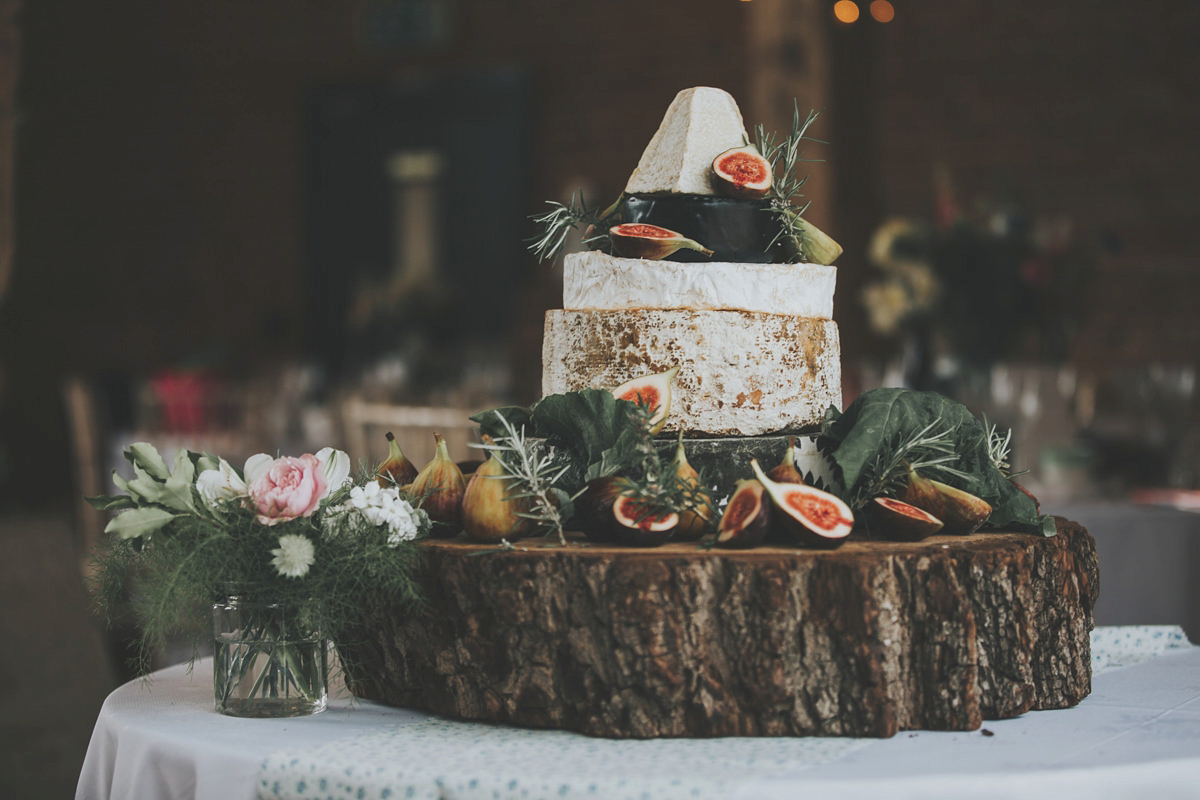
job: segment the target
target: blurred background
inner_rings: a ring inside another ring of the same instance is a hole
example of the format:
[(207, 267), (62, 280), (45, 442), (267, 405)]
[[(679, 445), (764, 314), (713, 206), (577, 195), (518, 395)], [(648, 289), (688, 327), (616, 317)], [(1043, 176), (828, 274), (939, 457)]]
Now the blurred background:
[[(1051, 512), (1067, 513), (1142, 555), (1141, 566), (1104, 584), (1098, 622), (1197, 622), (1200, 597), (1193, 585), (1200, 558), (1194, 510), (1200, 481), (1200, 323), (1194, 188), (1200, 184), (1200, 5), (1169, 0), (1008, 0), (689, 0), (685, 2), (521, 0), (212, 0), (208, 2), (0, 0), (0, 564), (0, 619), (10, 652), (0, 686), (0, 734), (14, 763), (45, 763), (71, 787), (100, 701), (127, 674), (112, 637), (87, 618), (84, 556), (104, 522), (78, 498), (108, 491), (124, 445), (138, 440), (219, 452), (235, 462), (254, 452), (305, 453), (330, 444), (369, 464), (385, 455), (384, 429), (405, 432), (404, 448), (418, 465), (432, 453), (431, 427), (454, 429), (464, 459), (469, 412), (539, 397), (542, 312), (561, 303), (561, 273), (527, 253), (528, 215), (578, 192), (602, 207), (616, 198), (675, 93), (692, 85), (720, 86), (738, 98), (747, 126), (786, 131), (794, 105), (821, 110), (809, 155), (809, 218), (843, 244), (835, 311), (842, 338), (846, 401), (876, 385), (942, 390), (1013, 431), (1014, 461)], [(1175, 587), (1159, 608), (1127, 605), (1151, 584)]]

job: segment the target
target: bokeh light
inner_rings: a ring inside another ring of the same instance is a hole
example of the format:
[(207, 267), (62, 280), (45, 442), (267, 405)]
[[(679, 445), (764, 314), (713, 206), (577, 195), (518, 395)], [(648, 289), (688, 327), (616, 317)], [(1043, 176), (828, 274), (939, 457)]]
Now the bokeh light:
[(857, 3), (852, 0), (838, 0), (833, 7), (833, 12), (836, 19), (840, 22), (847, 24), (853, 23), (859, 18), (860, 12)]
[(895, 9), (892, 3), (887, 0), (872, 0), (869, 8), (872, 18), (881, 23), (891, 22), (895, 16)]

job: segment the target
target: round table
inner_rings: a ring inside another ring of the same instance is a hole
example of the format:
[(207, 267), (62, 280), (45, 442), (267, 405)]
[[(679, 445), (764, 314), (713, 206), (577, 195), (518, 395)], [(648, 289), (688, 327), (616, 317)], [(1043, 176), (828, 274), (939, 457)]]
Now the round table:
[(890, 739), (783, 738), (605, 740), (563, 731), (531, 730), (447, 720), (334, 695), (326, 713), (306, 718), (264, 720), (224, 717), (213, 712), (210, 660), (172, 667), (120, 687), (109, 696), (100, 713), (77, 787), (78, 800), (165, 798), (232, 800), (255, 798), (453, 798), (457, 800), (532, 798), (767, 798), (971, 798), (1200, 798), (1200, 648), (1189, 644), (1178, 627), (1103, 627), (1093, 633), (1093, 691), (1080, 705), (1067, 710), (1031, 712), (1019, 718), (990, 722), (974, 732), (903, 732)]

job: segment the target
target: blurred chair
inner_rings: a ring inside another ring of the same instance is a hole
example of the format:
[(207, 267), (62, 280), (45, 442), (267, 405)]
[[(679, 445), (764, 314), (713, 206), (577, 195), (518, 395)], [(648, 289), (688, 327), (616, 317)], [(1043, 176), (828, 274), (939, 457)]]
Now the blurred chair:
[(104, 460), (106, 434), (102, 429), (94, 385), (76, 374), (64, 379), (62, 390), (64, 405), (71, 445), (71, 458), (75, 492), (73, 514), (77, 530), (76, 541), (82, 574), (86, 577), (90, 574), (89, 560), (107, 520), (104, 513), (90, 506), (83, 498), (112, 492), (116, 490), (105, 485)]
[(410, 461), (419, 469), (432, 459), (435, 449), (434, 433), (440, 433), (446, 441), (451, 458), (458, 462), (482, 459), (482, 451), (469, 446), (478, 441), (476, 424), (469, 419), (471, 410), (434, 407), (402, 406), (369, 402), (352, 396), (341, 403), (341, 412), (345, 439), (350, 457), (355, 464), (371, 470), (386, 458), (388, 451), (386, 433), (391, 432)]

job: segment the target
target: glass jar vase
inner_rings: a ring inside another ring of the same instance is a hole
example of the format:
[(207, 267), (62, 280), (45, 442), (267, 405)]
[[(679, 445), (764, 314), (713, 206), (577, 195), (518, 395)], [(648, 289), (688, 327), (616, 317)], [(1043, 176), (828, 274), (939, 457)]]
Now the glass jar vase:
[(293, 717), (318, 713), (326, 708), (328, 688), (327, 643), (317, 626), (313, 606), (263, 602), (243, 595), (233, 594), (212, 606), (215, 647), (213, 666), (215, 706), (219, 713), (241, 717)]

